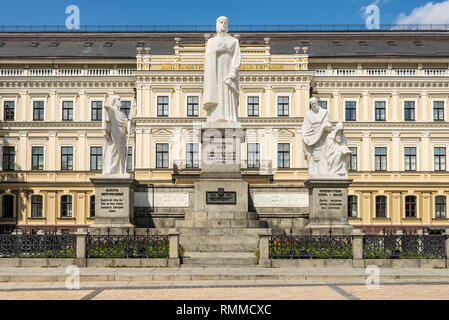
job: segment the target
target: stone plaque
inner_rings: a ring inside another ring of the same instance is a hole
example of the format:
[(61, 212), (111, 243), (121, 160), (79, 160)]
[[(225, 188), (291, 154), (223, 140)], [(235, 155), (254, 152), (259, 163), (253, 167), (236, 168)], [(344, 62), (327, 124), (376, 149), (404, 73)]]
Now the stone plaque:
[(124, 210), (125, 208), (124, 194), (123, 190), (116, 188), (107, 188), (101, 192), (99, 200), (100, 204), (100, 210), (104, 212), (111, 213), (115, 213)]
[(344, 198), (345, 194), (341, 188), (320, 188), (317, 190), (318, 200), (318, 206), (320, 211), (325, 212), (329, 214), (339, 214), (344, 208)]
[(217, 192), (207, 191), (206, 194), (206, 203), (209, 204), (217, 204), (221, 205), (232, 204), (236, 204), (236, 192), (225, 192), (223, 188), (219, 188)]

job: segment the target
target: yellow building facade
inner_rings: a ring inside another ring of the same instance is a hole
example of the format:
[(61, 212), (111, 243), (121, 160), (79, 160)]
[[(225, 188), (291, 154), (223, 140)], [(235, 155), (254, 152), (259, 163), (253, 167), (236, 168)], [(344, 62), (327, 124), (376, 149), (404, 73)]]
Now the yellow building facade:
[[(431, 44), (449, 45), (449, 34), (444, 32), (391, 32), (319, 33), (242, 33), (235, 36), (240, 38), (242, 55), (239, 118), (247, 132), (242, 148), (242, 173), (250, 185), (271, 184), (303, 187), (308, 176), (301, 135), (301, 127), (311, 94), (318, 98), (322, 107), (327, 108), (332, 122), (343, 121), (348, 145), (353, 152), (351, 162), (348, 217), (351, 224), (375, 233), (384, 228), (448, 228), (449, 169), (446, 162), (449, 149), (448, 101), (449, 97), (449, 52), (439, 54)], [(201, 144), (199, 129), (207, 116), (202, 108), (203, 54), (208, 35), (192, 33), (180, 34), (70, 34), (11, 34), (1, 34), (0, 61), (0, 198), (0, 227), (76, 229), (94, 223), (93, 186), (89, 179), (101, 171), (103, 137), (101, 110), (113, 94), (120, 94), (125, 113), (136, 100), (136, 129), (130, 140), (128, 167), (141, 185), (191, 185), (200, 172)]]

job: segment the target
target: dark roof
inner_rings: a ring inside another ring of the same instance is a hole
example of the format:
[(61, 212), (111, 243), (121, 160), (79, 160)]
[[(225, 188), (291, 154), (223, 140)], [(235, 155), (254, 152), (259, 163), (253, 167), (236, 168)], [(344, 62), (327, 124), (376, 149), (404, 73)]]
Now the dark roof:
[[(240, 44), (265, 44), (265, 38), (270, 38), (271, 52), (275, 54), (294, 53), (294, 47), (308, 46), (310, 57), (393, 56), (416, 57), (449, 57), (449, 31), (369, 31), (349, 32), (340, 31), (336, 32), (240, 32)], [(137, 43), (142, 42), (144, 47), (151, 47), (151, 54), (173, 54), (174, 38), (179, 37), (181, 44), (199, 44), (204, 42), (204, 33), (192, 32), (181, 33), (177, 32), (151, 33), (147, 32), (137, 33), (116, 32), (118, 33), (0, 33), (0, 58), (50, 57), (61, 58), (134, 58), (137, 51)], [(91, 47), (85, 44), (91, 42)]]

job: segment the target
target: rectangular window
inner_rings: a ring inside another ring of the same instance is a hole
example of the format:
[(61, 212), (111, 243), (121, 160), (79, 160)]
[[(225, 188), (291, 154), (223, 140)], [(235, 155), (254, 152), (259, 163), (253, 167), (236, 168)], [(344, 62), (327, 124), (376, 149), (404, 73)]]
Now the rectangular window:
[(62, 120), (65, 121), (73, 121), (73, 101), (63, 101), (62, 104)]
[(349, 170), (352, 171), (357, 171), (357, 147), (349, 147), (349, 148), (352, 153), (350, 157)]
[(65, 196), (61, 196), (61, 217), (72, 217), (72, 196), (68, 195), (63, 195)]
[(186, 146), (186, 168), (199, 168), (199, 149), (198, 144), (194, 143), (187, 143)]
[(2, 217), (5, 218), (13, 218), (14, 216), (14, 197), (15, 196), (6, 194), (2, 196)]
[(378, 121), (385, 121), (386, 119), (386, 102), (384, 101), (376, 101), (375, 104), (375, 120)]
[(188, 96), (187, 99), (187, 116), (198, 116), (199, 114), (199, 100), (198, 96)]
[(356, 121), (356, 102), (354, 101), (346, 101), (345, 104), (345, 120), (348, 121)]
[(168, 168), (169, 158), (168, 148), (168, 144), (164, 143), (160, 144), (156, 144), (156, 168)]
[(349, 195), (348, 198), (348, 217), (357, 218), (357, 196), (353, 195)]
[(120, 110), (121, 110), (128, 118), (131, 110), (131, 101), (122, 101), (121, 104)]
[(379, 218), (386, 218), (386, 204), (387, 206), (386, 200), (386, 196), (377, 196), (376, 199), (376, 217)]
[(102, 168), (102, 147), (91, 147), (90, 150), (90, 169), (93, 170), (101, 170)]
[(416, 216), (416, 197), (414, 196), (406, 196), (405, 199), (405, 216), (415, 218)]
[(157, 116), (161, 116), (166, 117), (169, 115), (169, 105), (168, 107), (169, 97), (167, 96), (158, 96), (157, 99)]
[(35, 195), (31, 196), (31, 217), (43, 217), (43, 196), (41, 195)]
[(446, 196), (436, 196), (435, 199), (435, 218), (446, 218)]
[(34, 101), (33, 104), (33, 121), (44, 121), (44, 101)]
[(414, 147), (406, 147), (405, 149), (404, 147), (405, 166), (405, 171), (416, 171), (416, 148)]
[(4, 121), (14, 121), (15, 117), (15, 102), (13, 101), (5, 101), (4, 104)]
[(248, 96), (247, 99), (247, 112), (248, 116), (259, 116), (259, 97), (257, 96)]
[(102, 119), (102, 114), (103, 102), (101, 101), (92, 101), (91, 104), (91, 120), (94, 121), (101, 121)]
[(34, 147), (32, 147), (32, 162), (31, 169), (34, 170), (44, 170), (44, 147), (38, 146)]
[(324, 109), (327, 109), (328, 108), (327, 103), (327, 101), (317, 101), (318, 106)]
[(61, 170), (73, 170), (73, 147), (62, 147), (61, 150)]
[(127, 170), (132, 170), (133, 160), (133, 150), (131, 146), (129, 146), (127, 152), (126, 171)]
[(415, 102), (413, 101), (405, 101), (404, 104), (404, 120), (407, 121), (414, 121), (415, 119)]
[(89, 210), (90, 218), (94, 218), (95, 216), (95, 195), (91, 195), (89, 199), (90, 206)]
[(289, 168), (290, 166), (290, 145), (287, 143), (279, 143), (278, 146), (278, 168)]
[(437, 171), (446, 171), (446, 148), (444, 147), (435, 147), (434, 150), (434, 170)]
[(289, 116), (289, 97), (287, 96), (280, 96), (278, 97), (277, 106), (278, 112), (278, 116)]
[(15, 147), (13, 146), (3, 146), (3, 153), (2, 160), (3, 168), (2, 166), (3, 171), (14, 171), (15, 169)]
[(434, 101), (433, 104), (433, 117), (434, 121), (444, 121), (444, 101)]
[(387, 148), (385, 147), (376, 147), (375, 150), (375, 171), (386, 171), (387, 169)]
[(257, 143), (248, 143), (247, 156), (247, 167), (250, 168), (259, 168), (260, 166), (260, 145)]

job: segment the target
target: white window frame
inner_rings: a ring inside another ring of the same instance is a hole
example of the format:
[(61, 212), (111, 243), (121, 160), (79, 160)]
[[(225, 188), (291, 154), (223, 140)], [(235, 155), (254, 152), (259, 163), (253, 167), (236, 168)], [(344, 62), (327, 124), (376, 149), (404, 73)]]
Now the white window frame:
[(29, 167), (31, 172), (32, 170), (32, 156), (33, 156), (32, 152), (32, 148), (35, 147), (43, 147), (43, 170), (35, 170), (38, 171), (45, 171), (47, 170), (46, 163), (46, 145), (44, 144), (30, 144), (29, 149), (30, 161), (29, 163), (30, 167)]
[[(60, 121), (68, 122), (72, 121), (76, 121), (76, 98), (71, 99), (67, 98), (63, 98), (61, 99), (60, 100)], [(73, 116), (72, 120), (63, 120), (63, 103), (66, 102), (72, 102), (73, 106)]]
[[(389, 99), (387, 98), (374, 98), (372, 102), (373, 114), (373, 121), (376, 122), (376, 121), (385, 122), (389, 121), (388, 112), (389, 112), (389, 108), (388, 103), (389, 105)], [(375, 109), (376, 102), (385, 102), (385, 120), (376, 120), (376, 107)]]
[[(448, 202), (449, 196), (443, 193), (441, 194), (437, 194), (433, 195), (433, 217), (431, 218), (436, 219), (448, 219), (448, 211), (449, 207)], [(436, 216), (436, 212), (435, 208), (436, 204), (436, 197), (438, 196), (445, 196), (446, 198), (445, 218), (437, 218)]]
[[(129, 170), (126, 168), (127, 166), (128, 154), (128, 150), (125, 152), (127, 152), (126, 156), (125, 169), (125, 171), (133, 171), (134, 169), (134, 147), (133, 145), (129, 145), (128, 148), (131, 148), (131, 167)], [(103, 166), (103, 163), (102, 164)]]
[(103, 122), (104, 120), (104, 114), (102, 114), (102, 120), (93, 120), (92, 117), (92, 102), (97, 101), (101, 101), (102, 103), (102, 112), (103, 112), (105, 105), (105, 99), (104, 97), (100, 97), (96, 98), (95, 96), (88, 98), (88, 102), (89, 108), (88, 107), (89, 116), (90, 117), (88, 117), (90, 121)]
[[(404, 210), (401, 215), (402, 215), (403, 219), (420, 219), (420, 209), (419, 211), (420, 203), (420, 198), (418, 194), (408, 192), (402, 196), (403, 206)], [(416, 200), (416, 216), (414, 217), (406, 217), (406, 197), (409, 196), (415, 196)]]
[[(201, 94), (195, 94), (189, 93), (184, 95), (184, 99), (185, 113), (186, 117), (191, 118), (200, 117), (201, 115)], [(189, 116), (188, 113), (188, 97), (197, 97), (198, 99), (198, 115), (194, 116)], [(157, 115), (157, 97), (156, 99), (156, 117)], [(170, 100), (171, 98), (169, 96), (169, 112), (170, 110)], [(169, 115), (170, 117), (170, 112)]]
[[(3, 96), (5, 97), (0, 98), (0, 102), (1, 106), (0, 111), (0, 122), (4, 122), (5, 121), (4, 118), (5, 114), (4, 113), (4, 103), (6, 102), (13, 101), (14, 103), (14, 120), (11, 121), (16, 121), (17, 119), (17, 110), (18, 100), (17, 96), (10, 98), (7, 96)], [(44, 112), (45, 114), (45, 110), (44, 108)], [(10, 121), (12, 120), (7, 120)]]
[(347, 197), (352, 196), (356, 196), (357, 200), (357, 215), (355, 217), (351, 216), (350, 218), (349, 216), (346, 218), (351, 219), (359, 219), (360, 217), (360, 196), (354, 192), (348, 192)]
[[(88, 165), (89, 171), (96, 170), (100, 170), (98, 169), (92, 169), (91, 166), (91, 148), (94, 147), (101, 147), (102, 149), (102, 167), (103, 169), (104, 152), (104, 145), (97, 144), (93, 143), (95, 144), (88, 144)], [(101, 170), (102, 172), (102, 169)]]
[[(156, 93), (155, 96), (155, 117), (163, 118), (167, 117), (167, 118), (171, 116), (171, 106), (172, 94), (168, 92), (166, 93), (164, 93), (160, 92), (162, 93)], [(160, 116), (159, 117), (157, 107), (158, 109), (158, 97), (160, 97), (161, 96), (168, 96), (168, 112), (167, 116)]]
[[(153, 151), (154, 149), (154, 168), (157, 169), (170, 169), (173, 167), (172, 162), (172, 156), (171, 141), (155, 141)], [(156, 150), (157, 144), (168, 144), (168, 167), (164, 168), (158, 168), (157, 165), (157, 148)]]
[[(276, 116), (277, 117), (283, 118), (286, 117), (292, 117), (292, 94), (291, 92), (287, 93), (285, 93), (277, 92), (275, 95), (275, 103), (276, 109), (275, 108)], [(288, 116), (279, 116), (278, 111), (278, 97), (289, 97), (288, 110)]]
[[(447, 108), (448, 102), (448, 98), (431, 98), (431, 121), (434, 122), (435, 122), (434, 117), (434, 102), (443, 102), (444, 104), (444, 110), (443, 115), (444, 119), (441, 121), (446, 122), (448, 119), (448, 113)], [(435, 121), (438, 122), (440, 121)]]
[[(60, 143), (58, 152), (59, 154), (59, 158), (58, 156), (59, 162), (59, 163), (57, 167), (60, 169), (57, 171), (68, 172), (72, 172), (76, 171), (76, 145), (72, 144), (61, 144)], [(62, 148), (65, 147), (72, 147), (73, 153), (73, 169), (71, 170), (62, 170), (61, 164), (62, 160)], [(89, 150), (89, 155), (90, 153), (90, 148)]]
[[(343, 110), (342, 117), (344, 122), (355, 122), (359, 121), (360, 115), (359, 104), (360, 106), (360, 98), (352, 98), (344, 97), (342, 100), (343, 106)], [(356, 107), (355, 105), (356, 113), (356, 119), (354, 120), (346, 120), (346, 102), (356, 102)]]
[[(32, 192), (34, 193), (30, 194), (29, 201), (29, 207), (30, 205), (29, 214), (29, 218), (34, 219), (44, 219), (45, 217), (45, 207), (46, 203), (45, 200), (45, 196), (42, 194), (38, 192)], [(42, 216), (40, 217), (33, 217), (32, 214), (32, 202), (31, 200), (32, 196), (42, 196)]]
[[(76, 213), (75, 208), (75, 197), (73, 193), (67, 192), (66, 194), (65, 192), (59, 195), (59, 205), (58, 207), (59, 211), (57, 215), (57, 219), (76, 219), (75, 214)], [(62, 197), (65, 196), (71, 196), (72, 200), (72, 215), (70, 216), (63, 216), (61, 215), (62, 211)]]
[[(432, 152), (432, 160), (431, 158), (432, 165), (431, 163), (432, 172), (445, 172), (449, 171), (447, 160), (448, 160), (449, 146), (449, 144), (445, 144), (433, 143), (431, 144)], [(446, 164), (446, 170), (444, 171), (435, 171), (435, 148), (445, 148), (446, 150), (446, 161), (445, 166)]]
[(6, 145), (0, 144), (0, 171), (3, 171), (3, 153), (4, 147), (14, 147), (15, 156), (14, 167), (14, 171), (18, 170), (17, 169), (17, 158), (18, 154), (17, 153), (18, 148), (16, 144), (4, 144)]
[[(262, 94), (260, 93), (245, 93), (244, 97), (245, 99), (245, 109), (244, 113), (246, 117), (262, 117)], [(259, 101), (259, 105), (258, 116), (249, 116), (248, 113), (248, 97), (258, 97)], [(290, 108), (290, 97), (289, 99), (289, 110)], [(276, 105), (277, 103), (277, 96), (276, 98)], [(289, 111), (289, 117), (290, 115), (290, 109)], [(276, 112), (277, 114), (277, 109)]]
[[(357, 167), (355, 171), (353, 170), (349, 170), (349, 169), (348, 167), (348, 171), (356, 172), (360, 171), (359, 168), (360, 168), (359, 155), (359, 149), (360, 149), (359, 145), (348, 145), (348, 148), (356, 148), (357, 152), (356, 156), (356, 160), (357, 164), (356, 162)], [(352, 158), (352, 153), (351, 156)], [(351, 158), (350, 159), (351, 161)]]
[[(402, 169), (401, 171), (405, 173), (412, 172), (416, 172), (420, 171), (421, 167), (420, 166), (420, 154), (419, 145), (417, 144), (412, 144), (404, 143), (401, 148), (403, 162), (402, 160)], [(416, 148), (416, 166), (415, 170), (407, 171), (405, 169), (405, 148)]]
[[(374, 194), (373, 204), (374, 206), (373, 210), (374, 216), (374, 218), (381, 219), (390, 219), (389, 204), (389, 197), (387, 194), (381, 193), (376, 193), (378, 194)], [(384, 218), (382, 217), (377, 218), (376, 213), (376, 197), (378, 196), (382, 196), (386, 197), (386, 213)]]
[(327, 109), (326, 109), (329, 113), (330, 107), (330, 100), (332, 99), (328, 98), (323, 98), (317, 97), (318, 101), (325, 101), (327, 105)]
[[(418, 116), (418, 109), (419, 107), (418, 102), (418, 98), (402, 98), (401, 96), (401, 102), (402, 108), (401, 110), (402, 114), (401, 119), (402, 117), (402, 121), (411, 122), (416, 121), (414, 122), (418, 122), (419, 121)], [(405, 120), (405, 102), (412, 102), (410, 101), (414, 101), (415, 106), (414, 111), (415, 115), (415, 119), (413, 120)]]
[(36, 122), (34, 121), (40, 122), (40, 120), (34, 120), (34, 102), (44, 101), (44, 119), (41, 121), (46, 121), (47, 117), (47, 98), (42, 98), (34, 97), (36, 98), (31, 98), (31, 122)]
[[(369, 171), (372, 171), (374, 173), (382, 173), (389, 172), (391, 164), (389, 163), (391, 162), (390, 155), (390, 146), (386, 144), (374, 144), (373, 143), (371, 153), (372, 151), (372, 170)], [(376, 157), (375, 152), (375, 148), (386, 148), (387, 152), (386, 156), (387, 162), (386, 167), (386, 171), (377, 171), (375, 165), (375, 159)]]

